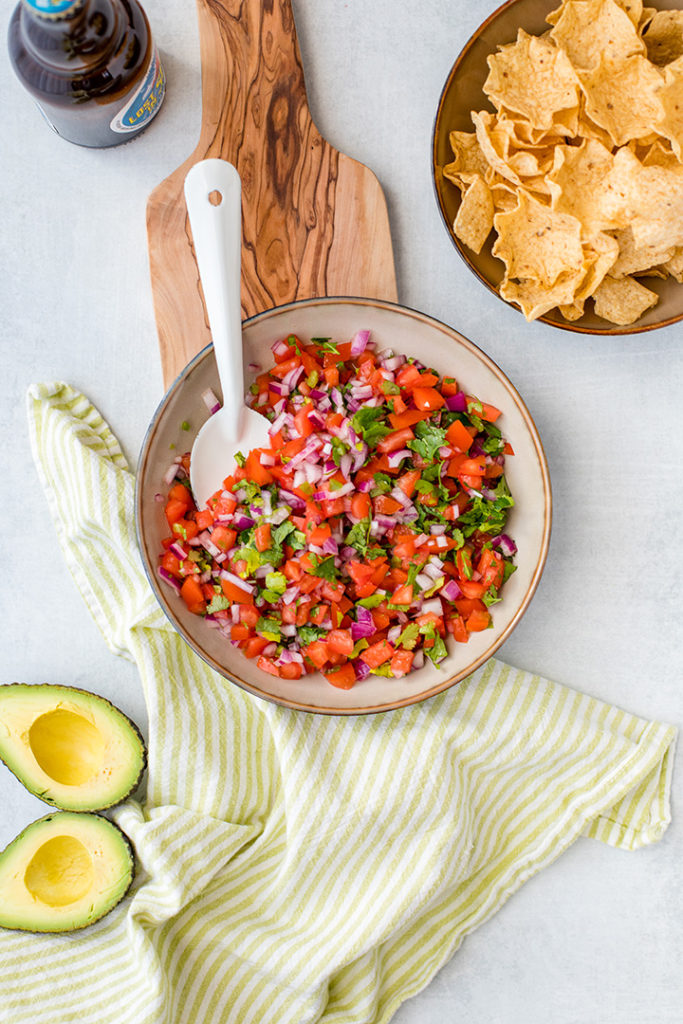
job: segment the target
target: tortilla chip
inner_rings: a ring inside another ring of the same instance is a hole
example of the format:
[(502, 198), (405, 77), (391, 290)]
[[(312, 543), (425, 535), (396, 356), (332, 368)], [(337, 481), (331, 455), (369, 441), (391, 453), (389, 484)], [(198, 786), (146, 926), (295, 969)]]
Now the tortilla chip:
[(624, 227), (628, 222), (625, 211), (612, 203), (603, 203), (604, 183), (613, 167), (614, 158), (610, 150), (594, 139), (586, 139), (578, 146), (558, 146), (555, 150), (555, 160), (553, 168), (548, 177), (553, 209), (558, 212), (572, 215), (582, 223), (584, 237), (590, 237), (600, 231)]
[(502, 181), (498, 181), (489, 185), (494, 205), (494, 211), (497, 212), (509, 211), (516, 208), (518, 203), (518, 199), (517, 190), (507, 182)]
[(529, 279), (515, 280), (505, 277), (500, 286), (500, 293), (503, 298), (518, 305), (521, 309), (527, 321), (532, 321), (545, 314), (555, 307), (571, 305), (577, 288), (582, 280), (582, 271), (571, 273), (562, 273), (552, 287), (548, 288), (538, 281)]
[(586, 112), (591, 119), (607, 131), (615, 145), (621, 146), (630, 141), (648, 136), (665, 115), (658, 94), (662, 86), (662, 77), (644, 56), (637, 55), (618, 61), (613, 61), (603, 56), (595, 68), (578, 74), (586, 97)]
[(658, 127), (659, 132), (670, 141), (672, 149), (679, 161), (683, 159), (683, 56), (664, 67), (664, 83), (659, 94), (664, 113), (662, 121)]
[(536, 129), (552, 129), (556, 114), (577, 108), (579, 94), (576, 74), (564, 52), (556, 48), (549, 39), (545, 40), (528, 34), (520, 28), (516, 42), (502, 47), (488, 58), (489, 72), (483, 90), (495, 105), (522, 114)]
[(674, 251), (672, 257), (663, 264), (661, 269), (669, 275), (673, 276), (679, 283), (683, 283), (683, 247), (677, 247)]
[(494, 206), (493, 199), (489, 188), (482, 177), (477, 177), (465, 191), (453, 226), (455, 234), (466, 245), (475, 252), (479, 253), (493, 226)]
[(626, 326), (635, 322), (647, 310), (655, 305), (659, 301), (657, 294), (646, 288), (631, 277), (627, 277), (616, 280), (610, 277), (606, 277), (594, 293), (595, 313), (600, 317), (619, 326)]
[(574, 301), (582, 302), (592, 295), (608, 273), (618, 257), (619, 248), (617, 240), (607, 233), (600, 232), (584, 245), (584, 261), (585, 271), (584, 278), (576, 293)]
[(596, 67), (603, 57), (616, 62), (635, 54), (645, 55), (646, 48), (629, 16), (615, 0), (580, 0), (565, 3), (550, 35), (557, 46), (563, 49), (575, 69), (588, 69)]
[(654, 246), (650, 245), (638, 246), (635, 241), (632, 229), (629, 227), (615, 234), (615, 239), (619, 247), (619, 256), (610, 269), (610, 276), (616, 279), (631, 275), (641, 274), (650, 269), (671, 259), (675, 251), (675, 246)]
[(540, 282), (545, 288), (550, 288), (564, 274), (572, 274), (582, 269), (584, 260), (581, 242), (581, 226), (579, 221), (572, 216), (555, 212), (548, 206), (535, 199), (524, 191), (520, 191), (518, 205), (512, 211), (495, 214), (494, 223), (498, 236), (493, 248), (493, 254), (504, 261), (508, 278), (529, 279)]
[(450, 131), (449, 136), (449, 142), (454, 155), (454, 161), (443, 168), (443, 175), (462, 189), (472, 183), (472, 176), (483, 176), (487, 170), (488, 164), (482, 152), (475, 132)]
[(648, 59), (654, 64), (660, 66), (665, 66), (683, 55), (683, 10), (668, 10), (666, 11), (656, 11), (651, 15), (643, 33), (643, 39), (646, 47)]
[(672, 247), (683, 245), (683, 165), (677, 164), (671, 167), (643, 166), (629, 149), (623, 147), (615, 154), (613, 168), (607, 178), (605, 207), (618, 207), (626, 211), (630, 227), (637, 247), (649, 246)]

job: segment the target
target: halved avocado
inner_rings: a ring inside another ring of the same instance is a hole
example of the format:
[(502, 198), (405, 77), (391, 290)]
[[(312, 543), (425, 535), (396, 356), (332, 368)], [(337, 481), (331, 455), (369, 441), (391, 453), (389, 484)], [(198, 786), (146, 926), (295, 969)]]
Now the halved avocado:
[(113, 823), (96, 813), (56, 812), (32, 823), (0, 853), (0, 927), (35, 932), (65, 932), (86, 927), (105, 915), (121, 901), (130, 887), (134, 872), (133, 852), (125, 834)]
[(146, 764), (146, 750), (141, 734), (133, 722), (121, 711), (104, 698), (80, 689), (54, 684), (14, 684), (0, 685), (0, 758), (29, 791), (48, 803), (67, 810), (86, 811), (105, 809), (122, 801), (136, 788)]

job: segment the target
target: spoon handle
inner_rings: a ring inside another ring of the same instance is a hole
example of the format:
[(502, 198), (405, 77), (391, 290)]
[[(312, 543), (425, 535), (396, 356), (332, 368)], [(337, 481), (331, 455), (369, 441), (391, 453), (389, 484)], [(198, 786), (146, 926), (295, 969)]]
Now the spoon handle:
[(223, 396), (224, 427), (231, 438), (238, 439), (241, 413), (244, 407), (244, 394), (240, 287), (241, 283), (241, 182), (236, 167), (222, 159), (206, 159), (194, 165), (185, 178), (184, 190), (195, 251)]

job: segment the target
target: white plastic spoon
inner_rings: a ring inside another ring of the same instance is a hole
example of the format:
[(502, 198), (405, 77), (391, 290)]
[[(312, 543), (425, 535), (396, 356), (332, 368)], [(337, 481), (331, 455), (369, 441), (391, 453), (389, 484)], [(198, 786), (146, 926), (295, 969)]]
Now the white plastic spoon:
[(236, 455), (239, 451), (246, 456), (251, 449), (269, 447), (268, 420), (246, 406), (244, 396), (240, 288), (241, 278), (241, 182), (236, 167), (221, 159), (208, 159), (195, 164), (186, 176), (184, 190), (195, 251), (206, 307), (223, 398), (222, 408), (208, 419), (199, 432), (191, 449), (190, 481), (198, 507), (203, 507), (234, 468)]

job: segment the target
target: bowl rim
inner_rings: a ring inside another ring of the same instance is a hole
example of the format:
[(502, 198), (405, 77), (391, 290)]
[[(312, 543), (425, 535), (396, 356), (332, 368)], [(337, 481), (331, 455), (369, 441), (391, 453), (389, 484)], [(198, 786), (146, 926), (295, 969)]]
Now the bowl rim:
[(537, 588), (546, 564), (552, 528), (553, 508), (552, 490), (547, 459), (537, 427), (524, 401), (512, 382), (494, 360), (477, 345), (451, 326), (419, 310), (392, 301), (365, 297), (343, 296), (321, 296), (297, 300), (263, 311), (244, 320), (243, 329), (263, 319), (304, 306), (348, 304), (383, 308), (410, 316), (439, 330), (469, 347), (501, 381), (509, 391), (529, 430), (538, 458), (544, 494), (543, 525), (539, 555), (529, 585), (515, 614), (500, 636), (474, 661), (428, 689), (402, 699), (389, 701), (382, 705), (343, 707), (325, 707), (279, 697), (257, 687), (229, 671), (202, 648), (179, 621), (175, 620), (165, 602), (155, 568), (149, 562), (143, 536), (143, 509), (141, 481), (146, 469), (152, 441), (158, 428), (165, 407), (197, 364), (208, 357), (212, 348), (211, 343), (198, 352), (172, 382), (157, 406), (143, 439), (136, 468), (134, 501), (136, 537), (144, 571), (158, 604), (175, 630), (206, 664), (224, 678), (257, 697), (292, 710), (334, 716), (354, 716), (387, 712), (420, 703), (443, 692), (470, 675), (490, 658), (511, 634), (528, 608)]
[[(432, 184), (437, 204), (446, 230), (457, 252), (470, 271), (506, 306), (523, 316), (522, 311), (514, 304), (503, 298), (499, 291), (473, 263), (463, 243), (457, 238), (445, 209), (439, 182), (440, 177), (437, 150), (439, 132), (444, 102), (463, 61), (486, 28), (509, 10), (525, 0), (506, 0), (481, 22), (465, 43), (452, 66), (440, 93), (432, 130)], [(639, 334), (670, 326), (683, 320), (683, 310), (679, 314), (652, 324), (640, 325), (636, 324), (623, 326), (606, 323), (606, 328), (593, 327), (570, 321), (561, 323), (544, 314), (533, 321), (546, 324), (556, 329), (597, 336), (614, 336)], [(557, 4), (557, 0), (548, 0), (549, 11)], [(483, 101), (489, 103), (488, 99), (482, 91)]]

